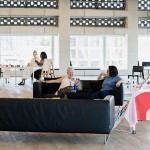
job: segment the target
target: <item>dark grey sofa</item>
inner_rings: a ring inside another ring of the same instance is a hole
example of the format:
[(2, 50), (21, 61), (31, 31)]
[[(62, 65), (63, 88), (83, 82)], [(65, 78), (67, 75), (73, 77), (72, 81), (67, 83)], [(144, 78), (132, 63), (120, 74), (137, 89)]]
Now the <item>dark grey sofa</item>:
[[(43, 97), (47, 98), (51, 96), (50, 95), (55, 93), (58, 89), (60, 85), (60, 83), (46, 83), (34, 82), (33, 87), (33, 98), (45, 98)], [(84, 92), (90, 93), (91, 91), (91, 93), (99, 91), (101, 89), (103, 80), (82, 80), (83, 88), (83, 90), (79, 92), (83, 93), (81, 92), (83, 92), (86, 93)], [(115, 98), (115, 106), (121, 106), (123, 105), (124, 97), (124, 93), (123, 86), (121, 83), (120, 87), (115, 87), (113, 91), (115, 92), (113, 94)], [(71, 98), (77, 98), (75, 93), (72, 93), (68, 94), (68, 97)]]
[(114, 108), (114, 96), (107, 96), (105, 100), (104, 99), (98, 100), (82, 100), (64, 99), (58, 100), (54, 99), (36, 98), (32, 99), (20, 98), (0, 98), (0, 131), (18, 131), (39, 132), (47, 132), (80, 133), (86, 133), (105, 134), (105, 143), (107, 142), (109, 135), (113, 129), (115, 117)]

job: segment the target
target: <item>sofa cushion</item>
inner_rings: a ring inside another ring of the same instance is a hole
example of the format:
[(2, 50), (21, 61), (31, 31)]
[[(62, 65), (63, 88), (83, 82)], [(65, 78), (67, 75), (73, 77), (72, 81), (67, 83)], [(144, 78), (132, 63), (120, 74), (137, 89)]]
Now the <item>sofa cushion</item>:
[(70, 99), (93, 99), (92, 93), (90, 93), (81, 91), (79, 92), (74, 93), (76, 92), (67, 92), (67, 98)]
[(42, 90), (44, 95), (45, 94), (55, 94), (59, 87), (60, 87), (60, 83), (54, 83), (46, 84), (48, 83), (43, 83), (42, 87), (43, 86)]
[(100, 90), (101, 89), (103, 80), (82, 80), (83, 87), (83, 91), (86, 92), (96, 92)]

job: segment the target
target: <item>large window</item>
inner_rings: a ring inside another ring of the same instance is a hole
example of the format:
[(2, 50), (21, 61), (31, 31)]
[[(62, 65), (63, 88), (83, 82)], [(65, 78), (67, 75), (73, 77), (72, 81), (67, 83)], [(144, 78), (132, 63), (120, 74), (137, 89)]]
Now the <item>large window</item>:
[(53, 59), (54, 65), (55, 68), (59, 68), (59, 48), (58, 36), (56, 35), (42, 36), (38, 35), (34, 36), (24, 36), (19, 35), (15, 36), (0, 36), (0, 64), (10, 65), (8, 64), (15, 65), (27, 65), (33, 57), (33, 51), (36, 50), (37, 50), (39, 58), (41, 52), (44, 51), (46, 52), (49, 59)]
[(150, 59), (150, 54), (149, 56), (150, 51), (150, 47), (148, 43), (150, 43), (150, 36), (139, 36), (138, 39), (138, 59), (140, 63), (141, 64), (144, 60), (145, 62), (148, 61), (149, 63)]
[(126, 69), (127, 67), (127, 36), (109, 36), (83, 35), (72, 35), (70, 39), (70, 56), (73, 67), (78, 68), (91, 68), (91, 69), (95, 68), (106, 69), (108, 65), (114, 65), (118, 67), (120, 69)]

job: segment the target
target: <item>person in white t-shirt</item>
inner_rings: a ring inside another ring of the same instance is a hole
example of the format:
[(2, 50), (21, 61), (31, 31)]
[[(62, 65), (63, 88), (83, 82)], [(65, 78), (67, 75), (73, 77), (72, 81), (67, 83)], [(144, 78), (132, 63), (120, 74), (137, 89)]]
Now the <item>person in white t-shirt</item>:
[[(40, 61), (40, 58), (38, 58), (37, 52), (35, 49), (33, 52), (33, 57), (30, 62), (29, 64), (30, 68), (30, 72), (32, 73), (33, 72), (33, 68), (36, 67), (38, 67), (38, 63), (37, 65), (36, 61)], [(22, 78), (22, 81), (17, 85), (24, 85), (25, 83), (25, 79)], [(31, 74), (31, 78), (33, 75), (34, 74)], [(24, 70), (23, 69), (23, 71), (24, 71)]]
[[(73, 67), (69, 66), (67, 69), (67, 75), (63, 77), (53, 80), (47, 80), (43, 81), (45, 80), (40, 80), (40, 82), (47, 83), (61, 83), (61, 84), (58, 90), (64, 88), (68, 86), (74, 86), (76, 83), (78, 90), (81, 90), (82, 86), (81, 88), (80, 82), (79, 84), (78, 81), (74, 76)], [(57, 92), (56, 93), (57, 95)]]

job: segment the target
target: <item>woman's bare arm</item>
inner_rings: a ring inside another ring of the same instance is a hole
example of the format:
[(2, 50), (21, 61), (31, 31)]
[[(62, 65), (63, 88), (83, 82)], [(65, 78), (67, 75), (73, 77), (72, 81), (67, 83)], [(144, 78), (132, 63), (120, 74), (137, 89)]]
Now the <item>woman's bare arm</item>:
[(39, 80), (40, 82), (45, 83), (61, 83), (64, 77), (59, 78), (54, 80)]
[(105, 78), (103, 77), (107, 75), (107, 73), (103, 72), (98, 76), (97, 80), (103, 80)]
[(116, 87), (117, 87), (121, 86), (119, 85), (124, 82), (124, 80), (120, 79), (122, 80), (120, 80), (116, 83)]

